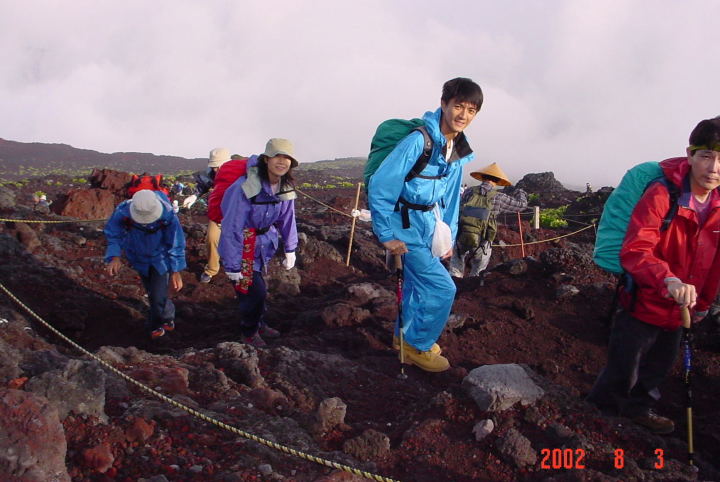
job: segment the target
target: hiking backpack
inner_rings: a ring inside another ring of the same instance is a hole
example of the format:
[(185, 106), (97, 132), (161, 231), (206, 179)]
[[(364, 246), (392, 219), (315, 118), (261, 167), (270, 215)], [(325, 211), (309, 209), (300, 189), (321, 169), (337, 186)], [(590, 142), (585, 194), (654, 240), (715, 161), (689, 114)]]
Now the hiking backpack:
[(440, 176), (424, 176), (420, 174), (428, 164), (432, 153), (433, 141), (427, 131), (424, 120), (417, 118), (409, 120), (401, 119), (390, 119), (383, 122), (379, 125), (371, 141), (371, 148), (364, 171), (364, 179), (366, 192), (371, 177), (399, 142), (413, 132), (418, 131), (422, 133), (424, 141), (423, 151), (410, 171), (405, 178), (405, 183), (416, 177), (432, 179), (438, 179)]
[(486, 241), (493, 242), (497, 233), (497, 222), (495, 217), (492, 212), (492, 208), (497, 191), (493, 189), (482, 195), (478, 185), (477, 189), (473, 187), (466, 201), (462, 202), (459, 215), (459, 224), (457, 242), (461, 252), (465, 252), (471, 250), (475, 250)]
[(163, 176), (160, 174), (153, 176), (145, 174), (140, 175), (133, 174), (129, 182), (126, 187), (127, 197), (130, 198), (138, 191), (146, 189), (163, 192), (167, 196), (169, 196), (169, 190), (163, 184)]
[(611, 273), (624, 274), (620, 261), (620, 253), (630, 219), (634, 208), (649, 185), (655, 182), (662, 182), (669, 191), (670, 199), (670, 209), (663, 219), (660, 231), (667, 230), (678, 209), (678, 200), (680, 193), (677, 187), (665, 177), (664, 173), (658, 162), (645, 162), (634, 167), (627, 171), (617, 188), (613, 191), (606, 201), (598, 227), (593, 255), (593, 260), (598, 266)]
[(247, 174), (247, 158), (240, 159), (233, 159), (224, 163), (217, 172), (213, 183), (213, 187), (208, 199), (208, 218), (212, 221), (219, 224), (221, 223), (223, 216), (221, 208), (221, 204), (224, 193), (237, 179)]

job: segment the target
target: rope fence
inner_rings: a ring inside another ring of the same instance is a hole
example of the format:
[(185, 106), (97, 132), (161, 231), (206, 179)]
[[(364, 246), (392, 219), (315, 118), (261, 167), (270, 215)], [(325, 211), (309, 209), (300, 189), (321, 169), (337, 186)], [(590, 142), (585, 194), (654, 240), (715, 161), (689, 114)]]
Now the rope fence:
[(237, 435), (290, 455), (328, 467), (340, 470), (374, 480), (385, 482), (394, 482), (394, 479), (375, 474), (306, 453), (260, 437), (208, 416), (153, 389), (129, 376), (69, 338), (37, 314), (12, 293), (4, 284), (0, 283), (0, 289), (12, 300), (35, 319), (61, 339), (83, 354), (89, 357), (114, 374), (135, 386), (166, 403), (182, 410), (194, 417)]
[(100, 219), (84, 220), (77, 219), (57, 220), (36, 220), (24, 219), (4, 218), (0, 218), (0, 222), (11, 222), (30, 223), (49, 224), (72, 223), (83, 223), (98, 222), (102, 221), (103, 222), (107, 221), (107, 218)]
[[(559, 239), (575, 235), (587, 229), (596, 227), (595, 223), (589, 224), (574, 220), (568, 218), (599, 217), (602, 213), (592, 214), (563, 215), (559, 219), (572, 223), (583, 225), (585, 227), (571, 233), (543, 240), (528, 242), (523, 241), (521, 218), (527, 216), (534, 217), (539, 214), (535, 207), (531, 210), (517, 212), (517, 221), (522, 243), (516, 244), (494, 244), (493, 247), (505, 248), (510, 247), (521, 247), (523, 257), (525, 246), (555, 241)], [(352, 219), (350, 230), (351, 230), (346, 259), (346, 265), (349, 266), (357, 216), (343, 211), (332, 206), (303, 191), (296, 187), (295, 190), (300, 194), (334, 212), (341, 215)], [(0, 218), (0, 222), (46, 223), (48, 224), (59, 223), (78, 223), (107, 221), (105, 219), (79, 220), (78, 219), (60, 220), (33, 220), (4, 218)], [(358, 208), (362, 182), (358, 182), (353, 212), (357, 212)], [(506, 222), (507, 213), (502, 213), (503, 219)], [(510, 225), (507, 222), (501, 224)]]

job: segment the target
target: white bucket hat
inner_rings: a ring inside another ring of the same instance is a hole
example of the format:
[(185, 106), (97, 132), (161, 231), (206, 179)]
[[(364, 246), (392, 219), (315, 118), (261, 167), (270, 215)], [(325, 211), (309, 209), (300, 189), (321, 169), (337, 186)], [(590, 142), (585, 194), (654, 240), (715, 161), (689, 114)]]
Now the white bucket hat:
[(161, 202), (158, 198), (154, 191), (148, 189), (144, 189), (135, 193), (132, 198), (130, 205), (130, 215), (133, 220), (140, 224), (149, 224), (157, 220), (162, 216), (163, 210)]
[(230, 160), (231, 156), (229, 150), (226, 148), (218, 147), (210, 151), (208, 166), (209, 168), (221, 167), (221, 165)]

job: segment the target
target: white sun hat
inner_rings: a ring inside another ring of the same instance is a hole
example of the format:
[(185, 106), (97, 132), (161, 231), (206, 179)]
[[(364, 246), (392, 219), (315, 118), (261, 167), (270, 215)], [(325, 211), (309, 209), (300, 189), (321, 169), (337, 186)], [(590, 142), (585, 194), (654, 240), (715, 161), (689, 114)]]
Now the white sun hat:
[(149, 224), (157, 220), (162, 216), (163, 210), (161, 202), (156, 195), (154, 191), (148, 189), (144, 189), (135, 193), (132, 198), (130, 206), (130, 214), (132, 219), (139, 224)]

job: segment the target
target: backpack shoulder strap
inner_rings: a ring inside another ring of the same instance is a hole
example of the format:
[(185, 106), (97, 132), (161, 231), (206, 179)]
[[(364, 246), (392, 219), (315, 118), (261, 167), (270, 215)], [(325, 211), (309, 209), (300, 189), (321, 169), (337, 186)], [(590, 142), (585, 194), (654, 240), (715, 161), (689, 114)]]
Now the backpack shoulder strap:
[(425, 168), (429, 162), (431, 155), (432, 155), (433, 141), (428, 132), (425, 126), (420, 126), (412, 130), (415, 131), (419, 131), (423, 136), (423, 151), (410, 171), (405, 178), (405, 183), (417, 177), (420, 177), (426, 179), (438, 179), (442, 176), (424, 176), (420, 174)]
[(661, 233), (662, 232), (667, 230), (678, 211), (678, 201), (681, 194), (680, 189), (673, 183), (663, 176), (656, 181), (663, 184), (667, 188), (669, 195), (670, 208), (664, 217), (660, 229)]

